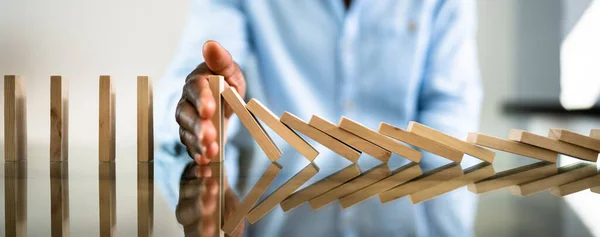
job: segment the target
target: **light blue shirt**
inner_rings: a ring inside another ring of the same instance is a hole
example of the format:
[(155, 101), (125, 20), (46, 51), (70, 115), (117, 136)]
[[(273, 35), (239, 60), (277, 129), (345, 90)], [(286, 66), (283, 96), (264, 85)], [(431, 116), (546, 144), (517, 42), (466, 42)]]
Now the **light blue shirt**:
[[(476, 8), (473, 0), (380, 0), (374, 1), (354, 0), (347, 11), (342, 0), (266, 1), (241, 1), (194, 0), (191, 4), (189, 17), (177, 55), (157, 88), (156, 109), (156, 138), (160, 143), (161, 155), (157, 156), (159, 167), (157, 176), (170, 199), (176, 201), (177, 192), (168, 190), (178, 178), (184, 165), (191, 161), (179, 143), (178, 128), (174, 118), (176, 104), (180, 97), (185, 78), (202, 60), (202, 44), (208, 40), (216, 40), (226, 48), (243, 69), (248, 83), (248, 97), (257, 98), (278, 115), (288, 111), (307, 121), (315, 114), (337, 123), (342, 114), (375, 130), (382, 121), (405, 128), (409, 121), (416, 121), (462, 139), (466, 138), (466, 134), (477, 130), (482, 95), (477, 61), (476, 42)], [(462, 188), (423, 204), (412, 205), (406, 198), (382, 205), (376, 197), (343, 211), (336, 203), (314, 212), (306, 205), (285, 214), (277, 207), (262, 220), (246, 229), (249, 235), (262, 236), (405, 236), (467, 236), (472, 235), (476, 198)], [(236, 119), (232, 119), (229, 129), (225, 163), (231, 187), (243, 187), (237, 191), (243, 197), (255, 181), (238, 182), (238, 175), (251, 174), (260, 176), (269, 161), (249, 138), (247, 133)], [(313, 142), (321, 153), (316, 160), (317, 165), (330, 172), (320, 172), (310, 183), (350, 163), (338, 155)], [(270, 133), (285, 155), (279, 160), (285, 169), (298, 170), (308, 162), (274, 133)], [(448, 161), (425, 151), (421, 166), (426, 170), (442, 165)], [(366, 167), (376, 165), (379, 161), (363, 153), (360, 163)], [(259, 155), (240, 157), (241, 150), (250, 150)], [(475, 159), (466, 156), (463, 167), (473, 164)], [(405, 158), (394, 155), (391, 160), (405, 164)], [(237, 169), (241, 165), (248, 168), (243, 170)]]

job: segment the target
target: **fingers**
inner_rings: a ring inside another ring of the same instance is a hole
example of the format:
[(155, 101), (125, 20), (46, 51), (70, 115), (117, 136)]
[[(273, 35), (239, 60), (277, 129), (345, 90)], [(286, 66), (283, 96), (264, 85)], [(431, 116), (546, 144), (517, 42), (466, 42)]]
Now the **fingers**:
[(190, 74), (191, 78), (187, 80), (183, 90), (182, 97), (186, 100), (193, 105), (199, 116), (204, 119), (210, 119), (213, 115), (215, 113), (216, 105), (215, 101), (209, 86), (208, 81), (204, 75), (191, 76), (195, 73)]
[(196, 113), (196, 109), (186, 100), (181, 100), (177, 106), (176, 115), (176, 120), (180, 127), (180, 141), (187, 147), (189, 155), (200, 164), (205, 164), (210, 161), (210, 157), (214, 157), (218, 151), (218, 147), (216, 139), (216, 130), (210, 119), (203, 119)]
[(232, 57), (229, 52), (216, 41), (207, 41), (203, 47), (203, 55), (206, 64), (208, 68), (213, 74), (222, 75), (225, 79), (228, 85), (234, 87), (243, 98), (245, 96), (246, 86), (244, 77), (242, 72), (238, 64), (233, 61)]

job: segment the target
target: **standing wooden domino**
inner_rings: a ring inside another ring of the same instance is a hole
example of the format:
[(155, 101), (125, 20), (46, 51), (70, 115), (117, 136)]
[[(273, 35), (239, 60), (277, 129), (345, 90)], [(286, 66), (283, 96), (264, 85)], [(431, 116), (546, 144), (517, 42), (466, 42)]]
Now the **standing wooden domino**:
[(99, 83), (99, 162), (111, 162), (115, 160), (115, 94), (113, 90), (110, 76), (100, 76)]
[(50, 161), (68, 161), (68, 92), (67, 81), (60, 76), (51, 76), (50, 99)]
[(500, 172), (489, 178), (479, 181), (467, 185), (468, 190), (476, 194), (481, 194), (505, 188), (514, 185), (516, 185), (540, 179), (553, 175), (557, 173), (557, 167), (555, 163), (542, 162), (538, 162), (532, 164)]
[(551, 138), (542, 136), (525, 131), (522, 130), (512, 129), (509, 135), (509, 139), (515, 141), (520, 142), (539, 147), (550, 150), (555, 151), (562, 154), (587, 161), (596, 162), (598, 156), (598, 152), (582, 147), (571, 144), (564, 142)]
[(486, 135), (485, 134), (469, 133), (467, 140), (468, 142), (482, 146), (515, 154), (523, 156), (550, 162), (552, 163), (556, 163), (558, 158), (558, 153), (556, 152), (530, 145), (513, 141)]
[(600, 139), (593, 138), (566, 130), (554, 128), (551, 128), (548, 136), (557, 140), (579, 146), (599, 152), (600, 152)]
[(223, 76), (212, 75), (208, 77), (209, 86), (213, 95), (215, 102), (216, 107), (215, 112), (211, 120), (216, 129), (217, 133), (216, 141), (217, 141), (219, 148), (219, 152), (216, 159), (211, 157), (211, 162), (224, 162), (224, 141), (225, 143), (224, 135), (224, 103), (223, 98), (220, 94), (224, 91), (225, 81)]
[(137, 158), (138, 162), (146, 162), (153, 161), (154, 157), (154, 143), (153, 120), (153, 96), (152, 81), (146, 76), (138, 76), (137, 79), (137, 147)]
[(524, 196), (528, 196), (551, 188), (552, 187), (558, 186), (579, 180), (593, 175), (597, 172), (596, 170), (596, 166), (588, 164), (581, 162), (583, 163), (576, 163), (568, 166), (560, 167), (558, 170), (558, 174), (542, 179), (540, 179), (510, 187), (509, 186), (509, 190), (513, 195)]
[(22, 78), (14, 75), (6, 75), (4, 78), (4, 124), (5, 161), (15, 161), (26, 160), (27, 154), (26, 108), (26, 102), (25, 89), (23, 83)]

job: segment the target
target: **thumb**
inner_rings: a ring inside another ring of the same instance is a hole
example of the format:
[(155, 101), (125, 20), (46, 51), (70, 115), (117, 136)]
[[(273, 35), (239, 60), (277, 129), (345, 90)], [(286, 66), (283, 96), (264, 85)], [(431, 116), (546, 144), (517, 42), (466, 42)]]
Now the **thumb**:
[(205, 62), (209, 69), (209, 70), (218, 75), (221, 75), (227, 78), (233, 76), (236, 70), (236, 65), (233, 60), (229, 52), (225, 48), (215, 41), (209, 40), (203, 45), (203, 49), (202, 51)]

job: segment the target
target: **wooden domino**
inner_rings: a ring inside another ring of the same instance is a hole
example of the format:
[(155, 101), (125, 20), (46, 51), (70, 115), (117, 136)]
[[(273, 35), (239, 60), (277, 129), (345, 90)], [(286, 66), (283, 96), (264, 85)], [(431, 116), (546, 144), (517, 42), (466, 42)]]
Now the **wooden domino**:
[(137, 167), (137, 223), (138, 237), (149, 237), (153, 235), (154, 209), (154, 164), (151, 162), (138, 162)]
[(391, 152), (380, 147), (355, 135), (340, 128), (334, 124), (316, 115), (313, 115), (308, 124), (344, 143), (356, 149), (366, 153), (383, 162), (388, 162), (391, 156)]
[(600, 186), (598, 186), (590, 189), (592, 192), (600, 194)]
[(255, 99), (251, 99), (246, 106), (250, 112), (269, 127), (283, 139), (288, 143), (308, 160), (312, 162), (318, 155), (320, 153), (306, 141), (297, 134), (292, 130), (281, 122), (279, 118), (261, 103)]
[(115, 97), (110, 76), (100, 76), (99, 83), (99, 162), (111, 162), (115, 160)]
[(235, 210), (233, 214), (226, 220), (223, 226), (223, 230), (226, 234), (231, 235), (236, 229), (264, 193), (268, 187), (280, 172), (282, 168), (281, 165), (274, 161), (267, 169), (262, 176)]
[(576, 163), (571, 165), (558, 168), (558, 174), (545, 178), (509, 187), (509, 191), (514, 195), (521, 196), (528, 196), (548, 189), (555, 186), (558, 186), (582, 179), (596, 174), (596, 166), (588, 164), (582, 163)]
[(552, 128), (549, 132), (548, 137), (564, 142), (568, 143), (589, 149), (600, 152), (600, 139), (593, 138), (566, 130), (556, 128)]
[(50, 161), (68, 161), (68, 92), (67, 81), (60, 76), (51, 76), (50, 87)]
[(4, 162), (4, 193), (5, 197), (4, 201), (5, 207), (4, 212), (5, 224), (4, 226), (5, 236), (23, 237), (27, 236), (27, 162), (22, 160), (14, 162)]
[(26, 100), (24, 84), (22, 78), (14, 75), (4, 75), (4, 141), (5, 147), (4, 151), (5, 155), (5, 161), (15, 161), (26, 160), (27, 154), (26, 107)]
[(368, 128), (361, 124), (345, 117), (342, 117), (339, 123), (339, 127), (364, 139), (385, 149), (395, 153), (408, 159), (414, 162), (419, 163), (422, 157), (422, 153), (418, 151), (393, 140)]
[(51, 216), (51, 236), (62, 236), (66, 237), (69, 236), (69, 187), (68, 166), (68, 162), (50, 162), (50, 182)]
[(216, 140), (218, 144), (219, 148), (219, 153), (216, 157), (211, 158), (211, 162), (224, 162), (224, 146), (225, 142), (224, 125), (224, 103), (223, 98), (221, 95), (224, 90), (225, 86), (225, 82), (224, 77), (216, 75), (209, 75), (208, 78), (209, 86), (211, 90), (215, 103), (216, 107), (215, 112), (211, 120), (216, 129), (217, 134)]
[(422, 171), (417, 163), (410, 163), (393, 171), (391, 175), (375, 183), (346, 196), (340, 199), (339, 201), (342, 207), (346, 208), (350, 207), (390, 189), (396, 186), (400, 185), (421, 175), (422, 175)]
[(311, 163), (304, 168), (289, 180), (276, 190), (263, 201), (250, 211), (246, 217), (251, 224), (255, 223), (261, 218), (283, 201), (286, 197), (292, 193), (311, 178), (316, 175), (319, 170), (317, 166), (313, 163)]
[(464, 175), (449, 180), (427, 189), (425, 189), (409, 195), (409, 198), (413, 204), (421, 203), (422, 202), (437, 197), (446, 193), (464, 186), (484, 179), (494, 175), (495, 171), (493, 166), (491, 163), (483, 162), (479, 164), (469, 168), (463, 171)]
[(558, 171), (556, 164), (542, 161), (528, 165), (500, 172), (486, 179), (472, 183), (467, 186), (468, 190), (476, 194), (481, 194), (505, 188), (510, 186), (524, 183), (544, 178), (556, 174)]
[(289, 112), (285, 112), (281, 117), (280, 121), (289, 127), (305, 135), (343, 157), (354, 163), (357, 162), (361, 154), (361, 152), (345, 144), (321, 131), (309, 125), (304, 121)]
[(447, 159), (454, 162), (461, 162), (464, 154), (458, 150), (454, 149), (430, 139), (404, 130), (400, 128), (396, 127), (384, 122), (381, 122), (379, 127), (378, 132), (382, 134), (403, 142), (422, 149)]
[(348, 182), (345, 183), (317, 197), (310, 200), (309, 203), (312, 209), (315, 210), (325, 206), (330, 203), (335, 201), (335, 200), (357, 191), (382, 179), (390, 175), (390, 170), (386, 163), (383, 163), (371, 169), (364, 172), (364, 173)]
[(598, 156), (598, 152), (585, 148), (564, 142), (562, 142), (552, 138), (542, 136), (525, 131), (522, 130), (512, 129), (509, 135), (509, 139), (515, 141), (524, 143), (546, 149), (558, 152), (559, 153), (576, 158), (588, 161), (596, 162)]
[(550, 193), (556, 196), (564, 196), (572, 194), (583, 190), (600, 186), (600, 174), (599, 174), (585, 178), (569, 183), (554, 187), (550, 188)]
[(491, 151), (481, 147), (472, 144), (451, 136), (419, 123), (415, 122), (410, 122), (407, 130), (420, 136), (425, 137), (438, 142), (472, 156), (486, 162), (492, 163), (495, 157), (495, 153)]
[(386, 191), (379, 194), (380, 202), (385, 203), (401, 198), (410, 194), (418, 192), (418, 191), (432, 187), (446, 180), (452, 179), (457, 177), (463, 175), (463, 171), (459, 163), (454, 162), (427, 172), (415, 179), (398, 186)]
[(469, 133), (467, 140), (468, 142), (493, 149), (511, 153), (544, 161), (547, 161), (552, 163), (556, 163), (558, 158), (558, 153), (556, 152), (522, 143), (495, 137), (483, 134), (475, 133)]
[(105, 162), (99, 164), (99, 222), (100, 236), (116, 236), (116, 189), (115, 162)]
[(280, 158), (282, 154), (281, 150), (277, 147), (273, 141), (260, 124), (254, 117), (246, 108), (246, 103), (232, 86), (227, 89), (223, 91), (222, 95), (225, 100), (230, 106), (239, 119), (248, 130), (249, 132), (256, 141), (263, 151), (271, 161), (275, 161)]
[(328, 176), (319, 181), (312, 184), (302, 189), (297, 191), (282, 201), (280, 205), (284, 212), (289, 211), (299, 206), (303, 203), (339, 186), (356, 177), (360, 175), (361, 171), (359, 166), (355, 163), (343, 168), (343, 169)]
[(597, 139), (600, 139), (600, 129), (592, 129), (590, 132), (590, 137)]
[(153, 96), (152, 81), (146, 76), (138, 76), (137, 79), (137, 158), (138, 162), (146, 162), (153, 161), (154, 157), (154, 143), (153, 120)]

